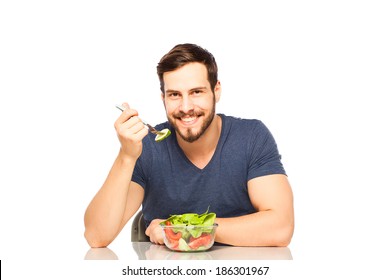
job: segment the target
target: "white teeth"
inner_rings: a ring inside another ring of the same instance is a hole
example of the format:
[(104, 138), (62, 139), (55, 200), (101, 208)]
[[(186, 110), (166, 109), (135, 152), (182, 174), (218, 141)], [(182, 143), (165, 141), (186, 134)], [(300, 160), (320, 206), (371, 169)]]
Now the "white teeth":
[(182, 118), (180, 119), (184, 122), (191, 122), (195, 120), (197, 118), (195, 117), (190, 117), (186, 118)]

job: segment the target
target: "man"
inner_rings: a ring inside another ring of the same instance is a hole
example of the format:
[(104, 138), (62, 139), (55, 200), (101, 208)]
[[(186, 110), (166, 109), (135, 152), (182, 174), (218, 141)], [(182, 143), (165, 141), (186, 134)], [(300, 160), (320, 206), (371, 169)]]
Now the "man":
[(161, 88), (161, 95), (169, 121), (156, 127), (158, 129), (169, 128), (173, 134), (161, 142), (156, 142), (138, 116), (137, 111), (124, 104), (126, 108), (116, 121), (115, 126), (121, 146), (119, 153), (103, 185), (91, 202), (85, 213), (85, 236), (91, 247), (104, 247), (111, 243), (141, 205), (147, 227), (146, 232), (152, 242), (163, 245), (163, 237), (159, 223), (171, 214), (194, 213), (202, 213), (209, 208), (210, 212), (216, 212), (218, 227), (215, 238), (216, 242), (238, 246), (286, 246), (290, 243), (294, 227), (293, 198), (291, 188), (281, 162), (276, 144), (269, 130), (259, 120), (244, 120), (215, 113), (215, 107), (221, 96), (221, 85), (217, 75), (218, 69), (213, 55), (201, 47), (191, 44), (184, 44), (176, 46), (161, 59), (157, 67)]

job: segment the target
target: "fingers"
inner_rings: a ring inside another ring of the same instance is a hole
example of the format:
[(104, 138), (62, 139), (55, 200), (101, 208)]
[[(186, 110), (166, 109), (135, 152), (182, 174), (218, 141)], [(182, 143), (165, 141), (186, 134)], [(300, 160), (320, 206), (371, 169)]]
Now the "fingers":
[[(131, 109), (127, 103), (122, 103), (122, 107), (126, 108), (125, 109), (115, 122), (114, 126), (119, 135), (125, 136), (125, 135), (129, 136), (141, 132), (141, 137), (144, 136), (145, 129), (144, 125), (142, 121), (138, 116), (138, 112), (134, 109)], [(147, 128), (146, 131), (147, 133)]]
[(146, 230), (145, 233), (148, 237), (149, 236), (151, 242), (157, 244), (163, 245), (164, 244), (163, 237), (162, 229), (159, 224), (161, 223), (159, 222), (164, 221), (161, 219), (154, 219), (150, 224)]
[[(126, 108), (125, 109), (122, 113), (118, 118), (116, 122), (115, 123), (116, 126), (121, 124), (125, 122), (131, 118), (135, 116), (138, 116), (138, 112), (135, 110), (130, 108), (127, 104), (127, 106), (122, 105)], [(126, 104), (125, 102), (124, 104)]]
[(123, 103), (122, 105), (125, 109), (115, 122), (114, 126), (121, 144), (121, 155), (132, 158), (138, 158), (142, 151), (142, 139), (148, 134), (148, 130), (145, 126), (142, 121), (138, 116), (138, 112), (130, 107), (127, 103)]
[(128, 103), (124, 102), (123, 104), (122, 102), (122, 106), (125, 108), (130, 109), (130, 107)]
[(133, 134), (137, 133), (145, 127), (141, 119), (136, 116), (134, 116), (127, 120), (122, 123), (119, 123), (117, 127), (117, 130), (125, 130), (130, 133)]

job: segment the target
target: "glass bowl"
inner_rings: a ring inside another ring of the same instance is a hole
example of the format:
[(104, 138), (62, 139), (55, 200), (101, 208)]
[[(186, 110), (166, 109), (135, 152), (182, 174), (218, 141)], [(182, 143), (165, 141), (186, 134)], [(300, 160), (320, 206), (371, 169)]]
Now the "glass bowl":
[(217, 223), (209, 226), (195, 225), (160, 225), (163, 230), (164, 242), (166, 246), (170, 249), (175, 251), (186, 252), (205, 251), (212, 247), (214, 243), (215, 233), (218, 226)]

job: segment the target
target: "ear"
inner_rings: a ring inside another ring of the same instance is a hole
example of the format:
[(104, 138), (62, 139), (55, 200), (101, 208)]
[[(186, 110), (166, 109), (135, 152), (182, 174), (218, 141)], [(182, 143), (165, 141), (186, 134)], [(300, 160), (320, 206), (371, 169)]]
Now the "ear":
[(221, 90), (222, 92), (221, 85), (220, 81), (217, 81), (216, 85), (215, 86), (214, 91), (216, 103), (220, 100)]

